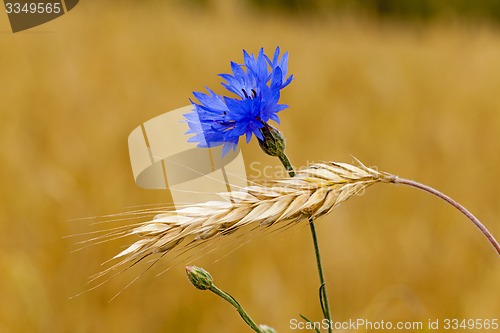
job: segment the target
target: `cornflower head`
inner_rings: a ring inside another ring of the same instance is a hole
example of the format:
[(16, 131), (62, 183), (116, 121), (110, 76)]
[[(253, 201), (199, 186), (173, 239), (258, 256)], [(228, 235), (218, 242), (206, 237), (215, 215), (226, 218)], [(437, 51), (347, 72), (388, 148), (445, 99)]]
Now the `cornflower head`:
[(243, 49), (244, 61), (243, 65), (231, 61), (232, 74), (219, 74), (226, 82), (220, 83), (229, 91), (237, 97), (220, 96), (207, 87), (208, 93), (197, 92), (193, 93), (199, 103), (191, 101), (194, 107), (193, 111), (184, 115), (190, 128), (185, 134), (195, 134), (187, 141), (192, 142), (198, 142), (198, 147), (208, 148), (223, 145), (222, 155), (227, 154), (232, 149), (236, 149), (240, 137), (245, 135), (247, 144), (254, 134), (260, 142), (264, 142), (273, 128), (268, 122), (272, 120), (279, 123), (278, 112), (288, 107), (288, 105), (279, 103), (281, 89), (289, 85), (293, 78), (293, 74), (287, 77), (288, 65), (288, 53), (283, 54), (280, 59), (280, 48), (277, 47), (272, 59), (267, 56), (262, 47), (257, 56), (249, 54)]

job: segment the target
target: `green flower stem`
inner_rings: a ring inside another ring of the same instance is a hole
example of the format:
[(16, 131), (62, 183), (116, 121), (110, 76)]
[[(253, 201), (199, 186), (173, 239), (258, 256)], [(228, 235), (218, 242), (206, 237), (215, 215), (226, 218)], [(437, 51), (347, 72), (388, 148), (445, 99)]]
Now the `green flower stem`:
[[(321, 257), (317, 235), (315, 226), (313, 218), (309, 218), (309, 224), (313, 241), (315, 253), (317, 267), (320, 280), (320, 287), (319, 291), (320, 295), (320, 302), (324, 318), (330, 323), (331, 321), (331, 315), (326, 286), (323, 270)], [(286, 154), (282, 150), (282, 153), (278, 155), (278, 157), (291, 177), (295, 176), (294, 170)], [(332, 329), (331, 325), (328, 325), (328, 332), (331, 333)]]
[(258, 333), (263, 333), (263, 332), (259, 327), (251, 318), (248, 314), (238, 302), (236, 299), (226, 292), (220, 289), (214, 285), (212, 283), (212, 286), (208, 289), (228, 302), (235, 307), (238, 312), (243, 320), (244, 320), (246, 324), (252, 328), (252, 330)]
[[(291, 177), (295, 177), (295, 172), (285, 152), (285, 138), (277, 129), (266, 123), (265, 122), (260, 130), (262, 137), (258, 140), (260, 148), (268, 155), (278, 157), (281, 162)], [(317, 266), (320, 279), (320, 286), (319, 290), (320, 296), (320, 303), (324, 318), (331, 322), (331, 317), (325, 281), (323, 271), (318, 241), (313, 218), (309, 218), (309, 223), (314, 245)], [(332, 331), (331, 325), (328, 325), (328, 332), (331, 333)]]
[(263, 325), (260, 327), (253, 321), (236, 299), (226, 292), (222, 290), (215, 286), (213, 279), (209, 272), (202, 268), (194, 266), (186, 266), (186, 272), (188, 279), (192, 285), (196, 288), (200, 290), (209, 290), (211, 291), (225, 300), (235, 307), (240, 315), (247, 325), (251, 327), (255, 332), (260, 333), (275, 333), (275, 330), (265, 325)]
[[(329, 302), (327, 292), (326, 284), (323, 271), (321, 257), (317, 235), (313, 218), (309, 218), (309, 224), (313, 240), (316, 258), (316, 260), (320, 281), (320, 287), (319, 291), (320, 295), (320, 302), (324, 318), (328, 320), (328, 323), (331, 323), (331, 316)], [(332, 329), (331, 325), (328, 325), (328, 332), (331, 333)]]
[(283, 165), (289, 174), (291, 178), (295, 176), (295, 172), (294, 169), (285, 153), (283, 153), (278, 156), (278, 157)]

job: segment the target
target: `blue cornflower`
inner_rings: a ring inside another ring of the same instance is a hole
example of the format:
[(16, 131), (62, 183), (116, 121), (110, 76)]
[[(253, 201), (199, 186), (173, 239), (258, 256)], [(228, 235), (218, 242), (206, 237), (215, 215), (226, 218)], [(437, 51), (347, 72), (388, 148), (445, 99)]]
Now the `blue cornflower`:
[(219, 96), (207, 87), (208, 93), (193, 92), (199, 103), (191, 101), (195, 108), (193, 112), (184, 115), (190, 128), (185, 134), (195, 134), (187, 141), (192, 142), (198, 142), (198, 147), (211, 147), (223, 145), (223, 156), (229, 152), (231, 148), (236, 149), (240, 136), (246, 135), (247, 144), (254, 134), (260, 141), (264, 141), (263, 128), (269, 128), (268, 121), (272, 120), (279, 123), (278, 112), (289, 106), (284, 104), (279, 104), (280, 90), (286, 87), (294, 77), (291, 75), (287, 77), (288, 53), (283, 54), (280, 59), (280, 50), (277, 46), (272, 60), (265, 54), (262, 48), (257, 57), (244, 51), (244, 64), (231, 63), (232, 74), (219, 74), (226, 81), (221, 84), (238, 97)]

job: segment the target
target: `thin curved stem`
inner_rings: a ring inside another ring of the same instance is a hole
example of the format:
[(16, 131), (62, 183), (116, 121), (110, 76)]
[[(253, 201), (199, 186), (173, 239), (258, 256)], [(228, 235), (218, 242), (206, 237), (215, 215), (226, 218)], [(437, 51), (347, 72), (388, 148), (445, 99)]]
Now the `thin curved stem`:
[(473, 222), (476, 227), (480, 230), (494, 248), (500, 256), (500, 245), (498, 242), (485, 226), (470, 212), (464, 207), (450, 197), (435, 189), (426, 185), (419, 183), (415, 181), (402, 178), (395, 176), (392, 180), (393, 183), (402, 184), (414, 187), (423, 190), (436, 196), (440, 198), (448, 203), (457, 209)]
[(258, 333), (263, 333), (263, 332), (260, 328), (253, 320), (248, 314), (234, 297), (233, 297), (228, 293), (220, 289), (214, 285), (212, 285), (209, 289), (209, 290), (225, 300), (229, 303), (234, 307), (235, 307), (241, 317), (249, 327), (253, 330)]

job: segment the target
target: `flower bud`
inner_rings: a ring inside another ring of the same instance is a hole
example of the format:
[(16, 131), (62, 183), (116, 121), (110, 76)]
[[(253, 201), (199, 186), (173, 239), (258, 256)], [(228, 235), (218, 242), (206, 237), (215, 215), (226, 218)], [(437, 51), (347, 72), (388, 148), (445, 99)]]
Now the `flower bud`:
[(186, 271), (189, 281), (198, 289), (202, 290), (206, 290), (211, 288), (213, 283), (213, 279), (209, 272), (201, 268), (194, 266), (186, 266)]
[(258, 139), (259, 145), (262, 150), (267, 154), (272, 156), (276, 156), (278, 157), (284, 155), (285, 145), (285, 138), (276, 128), (266, 123), (264, 125), (260, 130), (264, 140)]

